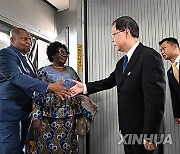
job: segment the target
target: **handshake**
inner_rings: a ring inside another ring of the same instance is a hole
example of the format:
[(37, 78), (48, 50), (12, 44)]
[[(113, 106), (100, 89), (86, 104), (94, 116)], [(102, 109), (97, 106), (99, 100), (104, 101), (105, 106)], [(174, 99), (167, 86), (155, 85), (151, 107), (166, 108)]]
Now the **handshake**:
[(80, 82), (75, 80), (71, 80), (76, 84), (74, 86), (69, 89), (65, 88), (63, 85), (63, 80), (61, 80), (59, 81), (54, 83), (50, 83), (47, 89), (49, 93), (50, 92), (54, 93), (62, 99), (64, 99), (66, 97), (72, 97), (78, 94), (83, 93), (84, 89), (84, 87), (83, 83)]

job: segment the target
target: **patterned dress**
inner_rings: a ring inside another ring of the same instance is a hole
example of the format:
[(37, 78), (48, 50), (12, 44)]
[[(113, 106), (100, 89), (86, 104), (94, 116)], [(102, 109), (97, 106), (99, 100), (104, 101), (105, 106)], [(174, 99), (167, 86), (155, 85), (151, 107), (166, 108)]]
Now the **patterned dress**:
[[(38, 133), (36, 130), (35, 137), (36, 139), (35, 154), (75, 154), (78, 152), (77, 135), (75, 135), (75, 120), (74, 116), (80, 112), (80, 97), (76, 96), (72, 98), (67, 98), (64, 100), (62, 100), (55, 95), (57, 94), (50, 93), (46, 93), (46, 95), (42, 95), (36, 92), (35, 91), (34, 96), (33, 103), (33, 109), (32, 116), (33, 120), (41, 119), (42, 125), (42, 133)], [(54, 70), (49, 66), (45, 66), (38, 71), (38, 79), (45, 81), (52, 82), (56, 82), (63, 78), (63, 87), (70, 88), (75, 84), (70, 80), (79, 80), (79, 79), (75, 71), (70, 67), (66, 66), (66, 70), (63, 72), (59, 72)]]

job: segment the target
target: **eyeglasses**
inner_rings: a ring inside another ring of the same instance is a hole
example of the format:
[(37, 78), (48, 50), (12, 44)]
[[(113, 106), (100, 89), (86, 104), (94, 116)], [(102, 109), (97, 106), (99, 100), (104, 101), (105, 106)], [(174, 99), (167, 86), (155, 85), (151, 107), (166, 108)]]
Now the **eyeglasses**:
[(112, 38), (113, 37), (117, 34), (123, 32), (123, 30), (119, 30), (121, 31), (118, 31), (114, 33), (111, 34)]
[(59, 49), (58, 52), (61, 56), (69, 56), (70, 53), (68, 52), (70, 51)]

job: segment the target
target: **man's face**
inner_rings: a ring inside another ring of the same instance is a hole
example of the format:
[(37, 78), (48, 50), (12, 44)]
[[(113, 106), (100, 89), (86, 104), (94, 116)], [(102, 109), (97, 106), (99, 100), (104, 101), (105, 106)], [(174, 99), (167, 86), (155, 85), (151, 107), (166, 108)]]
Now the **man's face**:
[(166, 41), (164, 42), (160, 45), (160, 50), (162, 55), (165, 60), (170, 60), (172, 57), (174, 52), (172, 51), (175, 51), (176, 47), (175, 45), (170, 44)]
[(126, 35), (124, 31), (120, 31), (116, 29), (115, 25), (113, 25), (112, 30), (112, 35), (111, 33), (112, 37), (112, 43), (113, 41), (115, 48), (119, 51), (123, 51), (121, 52), (125, 51), (123, 49), (126, 38)]
[(29, 52), (30, 52), (31, 46), (32, 45), (31, 38), (29, 33), (25, 31), (21, 31), (19, 34), (15, 34), (12, 38), (11, 36), (11, 44), (16, 48), (22, 53), (25, 54)]

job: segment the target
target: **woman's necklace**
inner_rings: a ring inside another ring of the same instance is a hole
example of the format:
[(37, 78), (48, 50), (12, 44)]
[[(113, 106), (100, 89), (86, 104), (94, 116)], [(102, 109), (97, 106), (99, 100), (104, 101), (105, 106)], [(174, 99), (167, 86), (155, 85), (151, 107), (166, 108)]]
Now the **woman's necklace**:
[(66, 66), (58, 66), (54, 64), (52, 64), (55, 68), (62, 69), (66, 68), (64, 67)]

